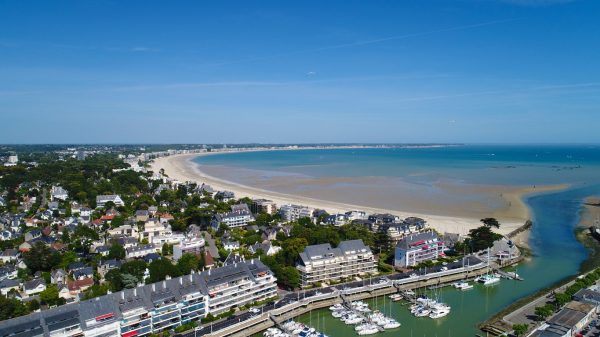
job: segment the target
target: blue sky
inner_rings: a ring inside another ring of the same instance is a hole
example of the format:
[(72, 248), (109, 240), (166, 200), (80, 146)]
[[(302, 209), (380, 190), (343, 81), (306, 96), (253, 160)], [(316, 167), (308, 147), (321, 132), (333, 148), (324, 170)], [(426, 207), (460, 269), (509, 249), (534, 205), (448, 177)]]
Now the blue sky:
[(71, 1), (14, 1), (0, 1), (0, 143), (134, 143), (429, 142), (573, 142), (600, 143), (600, 1), (553, 0), (326, 1), (111, 1), (93, 0)]

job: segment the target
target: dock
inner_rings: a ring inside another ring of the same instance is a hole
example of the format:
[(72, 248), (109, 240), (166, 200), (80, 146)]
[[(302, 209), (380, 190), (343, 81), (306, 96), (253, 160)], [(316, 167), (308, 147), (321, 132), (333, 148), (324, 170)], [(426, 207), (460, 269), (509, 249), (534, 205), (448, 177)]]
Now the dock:
[(506, 279), (523, 281), (523, 277), (522, 279), (519, 275), (514, 272), (506, 272), (499, 269), (498, 268), (495, 272), (499, 274), (501, 277)]

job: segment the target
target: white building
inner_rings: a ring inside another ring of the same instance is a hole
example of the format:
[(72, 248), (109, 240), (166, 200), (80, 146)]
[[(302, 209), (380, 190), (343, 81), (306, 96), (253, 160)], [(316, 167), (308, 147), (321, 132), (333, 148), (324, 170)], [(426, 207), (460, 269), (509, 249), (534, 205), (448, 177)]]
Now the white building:
[(220, 213), (215, 215), (212, 220), (211, 224), (213, 228), (218, 229), (221, 224), (226, 224), (229, 228), (242, 227), (247, 226), (249, 222), (256, 220), (245, 203), (231, 206), (231, 211), (227, 213)]
[(252, 205), (252, 212), (256, 214), (259, 213), (264, 213), (272, 215), (276, 213), (277, 212), (276, 203), (270, 200), (262, 199), (254, 199)]
[(284, 221), (288, 222), (292, 221), (296, 221), (301, 218), (308, 218), (312, 219), (313, 215), (314, 209), (305, 206), (295, 205), (287, 204), (289, 205), (284, 205), (279, 208), (279, 213)]
[(126, 249), (126, 258), (140, 258), (152, 253), (156, 253), (157, 251), (156, 247), (152, 244), (147, 244), (149, 245), (140, 245), (127, 248)]
[(399, 241), (395, 249), (395, 255), (394, 266), (404, 268), (414, 266), (423, 262), (437, 259), (437, 258), (445, 256), (444, 252), (446, 249), (444, 242), (433, 232), (424, 232), (404, 237), (404, 238)]
[(317, 283), (347, 279), (359, 276), (377, 274), (376, 263), (374, 256), (369, 248), (365, 246), (362, 240), (342, 241), (337, 248), (332, 248), (330, 244), (324, 244), (308, 246), (305, 248), (304, 252), (300, 253), (300, 261), (297, 267), (301, 275), (301, 283), (303, 287), (309, 286)]
[(101, 208), (105, 206), (107, 202), (112, 202), (117, 206), (124, 206), (124, 202), (123, 201), (119, 195), (97, 195), (96, 200), (97, 208)]
[(199, 255), (203, 252), (203, 248), (205, 245), (205, 239), (198, 237), (192, 237), (182, 240), (180, 243), (173, 246), (173, 260), (178, 261), (183, 254), (190, 253), (195, 255)]
[(65, 201), (68, 197), (68, 193), (66, 190), (59, 186), (52, 186), (51, 191), (51, 199), (54, 200), (58, 200)]

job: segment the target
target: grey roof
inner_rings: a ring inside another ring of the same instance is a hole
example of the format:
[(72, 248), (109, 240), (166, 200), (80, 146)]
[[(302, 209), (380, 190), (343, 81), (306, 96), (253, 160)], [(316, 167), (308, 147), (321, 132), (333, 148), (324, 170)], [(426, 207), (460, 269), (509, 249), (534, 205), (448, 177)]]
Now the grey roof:
[(557, 314), (551, 318), (548, 322), (550, 325), (550, 327), (556, 326), (563, 327), (570, 329), (573, 327), (585, 317), (586, 317), (586, 313), (580, 311), (574, 310), (568, 308), (564, 308)]
[(358, 240), (352, 240), (344, 241), (339, 244), (338, 248), (344, 253), (352, 251), (359, 252), (370, 252), (370, 250), (364, 243), (361, 239), (356, 239)]
[(0, 288), (7, 288), (20, 286), (20, 281), (16, 279), (6, 279), (0, 282)]
[(600, 292), (589, 289), (582, 289), (573, 295), (573, 299), (580, 302), (593, 304), (595, 305), (600, 304)]
[(39, 286), (40, 285), (45, 285), (45, 283), (44, 279), (40, 278), (38, 278), (25, 282), (23, 288), (26, 289), (33, 289)]
[(409, 245), (410, 245), (419, 241), (430, 240), (432, 240), (438, 238), (437, 236), (438, 235), (433, 232), (422, 232), (424, 233), (419, 233), (407, 236), (402, 239), (398, 242), (397, 247), (407, 249)]
[(16, 318), (2, 322), (0, 330), (0, 337), (8, 336), (29, 337), (50, 333), (48, 329), (56, 329), (76, 324), (85, 327), (85, 322), (91, 320), (96, 324), (95, 317), (109, 314), (113, 314), (114, 318), (102, 322), (101, 324), (108, 324), (122, 318), (122, 313), (133, 309), (144, 308), (149, 311), (154, 309), (155, 303), (168, 301), (179, 300), (185, 295), (198, 292), (208, 296), (208, 287), (217, 285), (237, 279), (246, 278), (254, 279), (258, 273), (271, 271), (259, 260), (252, 260), (214, 269), (200, 273), (196, 273), (130, 289), (84, 301), (68, 304), (40, 312)]

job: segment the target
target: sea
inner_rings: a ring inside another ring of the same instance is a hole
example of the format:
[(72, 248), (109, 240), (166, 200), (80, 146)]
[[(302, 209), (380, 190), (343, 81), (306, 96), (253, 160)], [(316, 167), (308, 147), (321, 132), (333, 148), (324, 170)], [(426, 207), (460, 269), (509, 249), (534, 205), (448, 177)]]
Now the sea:
[[(268, 181), (282, 177), (299, 181), (328, 180), (345, 181), (347, 185), (358, 181), (356, 188), (369, 179), (388, 182), (387, 189), (394, 189), (398, 181), (417, 189), (432, 190), (441, 182), (463, 188), (453, 188), (443, 192), (445, 198), (457, 192), (455, 198), (461, 201), (479, 197), (459, 195), (478, 186), (536, 186), (566, 184), (564, 189), (530, 194), (524, 200), (529, 208), (533, 225), (530, 237), (531, 257), (517, 266), (517, 271), (525, 281), (503, 280), (495, 286), (487, 287), (477, 285), (471, 291), (460, 291), (447, 287), (435, 294), (452, 307), (450, 315), (436, 320), (412, 317), (406, 306), (381, 298), (370, 300), (371, 305), (398, 319), (402, 325), (399, 329), (382, 333), (375, 336), (474, 336), (481, 333), (477, 325), (517, 300), (577, 274), (588, 255), (586, 249), (576, 240), (574, 231), (579, 221), (584, 200), (591, 196), (600, 196), (600, 145), (465, 145), (452, 147), (406, 148), (341, 149), (250, 152), (198, 157), (194, 160), (208, 173), (219, 178), (262, 188), (269, 185)], [(298, 318), (332, 337), (355, 336), (353, 329), (332, 317), (327, 309), (313, 311)], [(291, 192), (287, 186), (279, 191)]]

